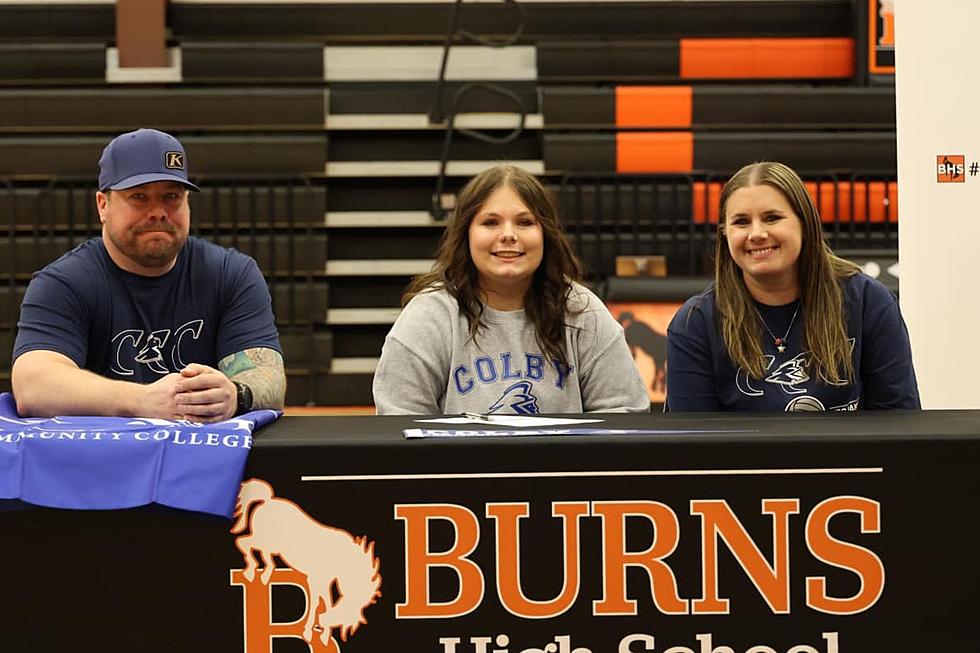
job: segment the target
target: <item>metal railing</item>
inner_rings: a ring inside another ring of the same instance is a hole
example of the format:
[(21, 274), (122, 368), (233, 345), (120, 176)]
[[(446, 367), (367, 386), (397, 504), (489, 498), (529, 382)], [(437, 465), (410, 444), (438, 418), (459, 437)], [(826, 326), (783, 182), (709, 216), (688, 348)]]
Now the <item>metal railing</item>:
[[(430, 213), (437, 220), (445, 219), (447, 210), (452, 208), (452, 198), (445, 195), (445, 180), (453, 137), (456, 132), (489, 144), (503, 145), (512, 142), (521, 136), (526, 125), (527, 108), (520, 96), (503, 86), (490, 82), (473, 82), (462, 85), (453, 95), (447, 111), (444, 107), (444, 95), (446, 76), (451, 48), (457, 38), (489, 47), (498, 48), (506, 47), (517, 43), (523, 33), (525, 16), (524, 8), (515, 0), (501, 0), (516, 11), (515, 31), (508, 38), (496, 40), (485, 38), (458, 27), (463, 0), (456, 0), (452, 7), (444, 44), (439, 74), (436, 84), (433, 102), (428, 116), (430, 124), (447, 123), (440, 159), (439, 170), (430, 206)], [(512, 131), (502, 136), (496, 136), (476, 130), (456, 127), (455, 122), (458, 109), (465, 97), (477, 89), (501, 96), (514, 104), (516, 114), (520, 117), (518, 124)]]

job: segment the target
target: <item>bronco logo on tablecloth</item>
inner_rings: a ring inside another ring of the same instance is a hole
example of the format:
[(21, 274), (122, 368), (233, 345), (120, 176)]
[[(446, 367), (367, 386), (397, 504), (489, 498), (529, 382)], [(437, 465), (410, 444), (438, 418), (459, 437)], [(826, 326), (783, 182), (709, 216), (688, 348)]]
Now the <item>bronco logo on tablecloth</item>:
[[(365, 537), (355, 537), (346, 531), (319, 523), (292, 501), (274, 497), (272, 485), (260, 479), (250, 479), (242, 484), (231, 533), (240, 534), (234, 542), (244, 557), (245, 569), (231, 570), (231, 583), (244, 589), (245, 649), (249, 653), (271, 653), (273, 636), (301, 638), (309, 644), (313, 653), (339, 653), (339, 645), (332, 635), (335, 628), (344, 642), (366, 621), (364, 611), (380, 597), (380, 561), (374, 555), (374, 544)], [(294, 585), (302, 590), (307, 600), (305, 619), (290, 623), (271, 623), (272, 586), (278, 584)], [(276, 568), (273, 556), (278, 556), (289, 568)]]

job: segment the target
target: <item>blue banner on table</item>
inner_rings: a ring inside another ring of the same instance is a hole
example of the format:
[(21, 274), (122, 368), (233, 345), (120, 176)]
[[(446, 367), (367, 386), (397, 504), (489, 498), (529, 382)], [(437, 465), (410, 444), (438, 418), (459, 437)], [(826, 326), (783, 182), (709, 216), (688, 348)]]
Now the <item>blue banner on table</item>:
[(86, 417), (23, 418), (18, 415), (11, 394), (0, 394), (0, 499), (18, 499), (37, 505), (60, 508), (101, 510), (127, 508), (153, 503), (231, 517), (255, 430), (275, 420), (281, 414), (271, 410), (252, 411), (240, 417), (213, 424), (146, 418)]

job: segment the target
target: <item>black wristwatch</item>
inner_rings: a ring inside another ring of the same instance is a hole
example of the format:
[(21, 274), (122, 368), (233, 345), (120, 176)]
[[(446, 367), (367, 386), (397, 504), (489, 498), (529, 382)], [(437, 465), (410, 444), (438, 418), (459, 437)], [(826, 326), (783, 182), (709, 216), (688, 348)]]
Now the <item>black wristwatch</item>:
[(253, 396), (250, 387), (242, 383), (233, 381), (237, 391), (237, 407), (235, 415), (240, 415), (249, 411), (252, 410), (253, 402)]

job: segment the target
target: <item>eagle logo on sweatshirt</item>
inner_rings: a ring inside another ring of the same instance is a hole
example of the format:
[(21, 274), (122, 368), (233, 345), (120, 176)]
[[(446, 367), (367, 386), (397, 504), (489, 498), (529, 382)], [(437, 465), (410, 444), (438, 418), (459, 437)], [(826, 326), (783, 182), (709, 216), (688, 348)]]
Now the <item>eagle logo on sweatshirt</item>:
[(537, 414), (540, 412), (537, 404), (537, 399), (531, 392), (533, 385), (530, 381), (520, 381), (513, 384), (506, 389), (498, 400), (487, 411), (490, 415), (509, 407), (514, 414)]

